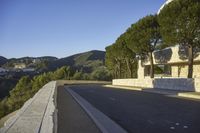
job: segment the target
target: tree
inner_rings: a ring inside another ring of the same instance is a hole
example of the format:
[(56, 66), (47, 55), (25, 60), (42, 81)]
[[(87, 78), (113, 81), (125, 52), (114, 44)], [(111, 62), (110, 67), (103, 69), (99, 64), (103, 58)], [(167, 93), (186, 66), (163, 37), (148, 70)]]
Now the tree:
[(106, 65), (108, 69), (112, 74), (114, 78), (131, 78), (136, 77), (137, 62), (135, 56), (136, 58), (136, 55), (132, 50), (127, 47), (127, 41), (126, 43), (127, 38), (126, 37), (126, 33), (124, 33), (117, 39), (115, 43), (107, 47), (106, 48)]
[(73, 76), (72, 79), (77, 80), (82, 80), (83, 78), (83, 72), (82, 71), (78, 72), (80, 71), (76, 71)]
[(111, 80), (111, 77), (110, 72), (105, 68), (107, 67), (99, 67), (99, 68), (92, 72), (91, 75), (92, 79), (95, 80), (103, 81), (107, 81)]
[(193, 67), (194, 53), (195, 49), (200, 48), (200, 1), (198, 0), (174, 0), (163, 8), (160, 13), (158, 17), (159, 23), (161, 26), (161, 32), (163, 39), (164, 42), (170, 45), (176, 45), (178, 44), (183, 47), (187, 48), (188, 52), (188, 78), (192, 78), (193, 76)]
[(160, 31), (160, 27), (157, 20), (157, 15), (150, 15), (141, 19), (130, 27), (127, 31), (129, 36), (128, 47), (141, 56), (144, 55), (144, 56), (148, 56), (150, 61), (150, 77), (153, 78), (154, 78), (154, 67), (153, 56), (153, 52), (160, 43), (159, 43), (161, 39)]
[(73, 73), (72, 72), (71, 68), (68, 66), (64, 66), (58, 69), (54, 72), (55, 79), (68, 79), (69, 80)]
[(129, 48), (128, 49), (127, 42), (128, 40), (127, 39), (128, 35), (126, 31), (125, 33), (120, 36), (116, 41), (115, 46), (116, 46), (118, 51), (117, 50), (117, 54), (120, 59), (120, 60), (124, 61), (126, 68), (125, 70), (127, 71), (127, 76), (128, 78), (132, 78), (134, 77), (133, 74), (133, 64), (136, 63), (136, 53), (134, 52)]
[(25, 101), (29, 99), (31, 96), (31, 81), (29, 77), (27, 76), (25, 76), (21, 78), (13, 90), (10, 91), (10, 97), (8, 99), (8, 103), (10, 110), (17, 109), (18, 109), (23, 105)]
[(108, 46), (104, 49), (106, 49), (105, 60), (105, 64), (108, 69), (112, 74), (113, 78), (116, 78), (115, 71), (113, 65), (114, 67), (114, 57), (112, 56), (112, 52), (111, 51), (112, 45)]

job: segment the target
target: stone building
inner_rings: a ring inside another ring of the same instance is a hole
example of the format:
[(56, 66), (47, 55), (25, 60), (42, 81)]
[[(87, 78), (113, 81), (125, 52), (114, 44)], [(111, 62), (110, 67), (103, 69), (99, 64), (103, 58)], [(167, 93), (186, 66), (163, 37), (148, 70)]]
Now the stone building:
[[(200, 92), (200, 49), (196, 49), (194, 53), (193, 77), (193, 78), (189, 79), (187, 78), (188, 72), (188, 56), (187, 49), (183, 48), (182, 48), (178, 45), (175, 46), (166, 48), (162, 50), (156, 51), (153, 54), (154, 65), (155, 69), (159, 70), (159, 74), (157, 70), (156, 72), (155, 70), (155, 78), (150, 78), (149, 73), (150, 75), (150, 63), (147, 57), (143, 59), (138, 61), (138, 69), (137, 73), (138, 77), (137, 79), (113, 79), (112, 83), (113, 85), (138, 87), (147, 88), (151, 88), (168, 89), (172, 90), (191, 91)], [(163, 8), (163, 7), (169, 3), (174, 0), (167, 0), (161, 7), (158, 12), (158, 15)]]
[(22, 69), (26, 68), (26, 64), (24, 63), (15, 63), (14, 66), (15, 69)]
[[(170, 47), (167, 48), (159, 51), (155, 51), (153, 54), (153, 57), (155, 68), (162, 70), (162, 73), (158, 74), (155, 73), (155, 77), (163, 77), (182, 78), (187, 78), (188, 72), (188, 61), (187, 50), (182, 48), (177, 45), (176, 46)], [(141, 61), (140, 59), (138, 66), (138, 78), (142, 78), (149, 77), (150, 69), (150, 63), (148, 59)], [(198, 49), (194, 54), (193, 76), (193, 78), (200, 78), (200, 53)]]

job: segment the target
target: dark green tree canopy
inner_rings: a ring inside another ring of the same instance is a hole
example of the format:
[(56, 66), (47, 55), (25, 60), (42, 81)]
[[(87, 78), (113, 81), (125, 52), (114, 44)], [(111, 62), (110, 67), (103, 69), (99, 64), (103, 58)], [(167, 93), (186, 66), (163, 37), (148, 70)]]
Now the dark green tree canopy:
[[(200, 1), (198, 0), (174, 0), (164, 7), (161, 11), (158, 18), (159, 22), (161, 26), (161, 32), (163, 39), (163, 41), (169, 45), (175, 45), (179, 44), (180, 48), (186, 49), (186, 53), (188, 53), (188, 78), (192, 78), (193, 76), (193, 64), (195, 55), (194, 55), (198, 48), (200, 48)], [(180, 51), (179, 50), (179, 55), (183, 53)]]
[(194, 47), (198, 46), (199, 48), (200, 46), (200, 1), (198, 0), (174, 0), (162, 9), (158, 17), (159, 23), (161, 26), (161, 31), (163, 38), (164, 42), (169, 44), (170, 45), (180, 44), (181, 45), (191, 45)]
[(159, 27), (160, 27), (157, 20), (157, 15), (149, 15), (139, 20), (137, 23), (133, 24), (132, 25), (127, 31), (129, 35), (129, 39), (128, 44), (129, 48), (130, 48), (137, 53), (142, 54), (148, 54), (149, 52), (153, 52), (161, 39), (160, 31)]

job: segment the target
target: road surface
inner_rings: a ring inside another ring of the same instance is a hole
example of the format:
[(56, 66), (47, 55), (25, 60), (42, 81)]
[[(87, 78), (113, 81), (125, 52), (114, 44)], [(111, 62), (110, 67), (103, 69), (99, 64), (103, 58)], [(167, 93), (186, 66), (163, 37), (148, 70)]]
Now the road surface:
[(64, 88), (65, 87), (58, 87), (57, 92), (57, 107), (58, 111), (57, 126), (57, 133), (101, 133), (100, 131), (86, 113), (80, 106), (73, 98)]
[(182, 99), (174, 97), (165, 96), (165, 95), (143, 92), (130, 90), (116, 89), (102, 87), (98, 85), (74, 85), (69, 87), (80, 95), (99, 110), (105, 114), (121, 126), (126, 130), (131, 133), (200, 133), (200, 100), (193, 101), (195, 100)]

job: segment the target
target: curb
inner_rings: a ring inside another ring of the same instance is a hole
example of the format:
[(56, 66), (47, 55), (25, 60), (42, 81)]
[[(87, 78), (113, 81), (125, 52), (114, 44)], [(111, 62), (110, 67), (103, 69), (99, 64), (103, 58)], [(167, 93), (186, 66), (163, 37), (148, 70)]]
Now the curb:
[(147, 89), (145, 89), (137, 87), (130, 87), (124, 86), (108, 85), (104, 85), (104, 87), (113, 88), (133, 90), (146, 92), (149, 93), (154, 93), (167, 95), (180, 97), (184, 98), (197, 99), (199, 100), (200, 98), (200, 92), (182, 92), (184, 91), (180, 92), (179, 90), (179, 92), (174, 90), (170, 90), (156, 89), (151, 88)]
[(124, 86), (110, 85), (103, 85), (103, 87), (114, 88), (118, 89), (116, 88), (121, 89), (134, 90), (138, 91), (142, 91), (143, 89), (139, 87), (134, 87)]
[(178, 96), (187, 98), (198, 99), (200, 100), (200, 93), (192, 92), (185, 92), (181, 93), (178, 93)]
[(104, 114), (98, 110), (94, 107), (88, 102), (75, 92), (71, 89), (67, 87), (65, 88), (70, 94), (78, 103), (86, 112), (94, 122), (99, 129), (100, 129), (102, 133), (128, 133), (116, 123)]

